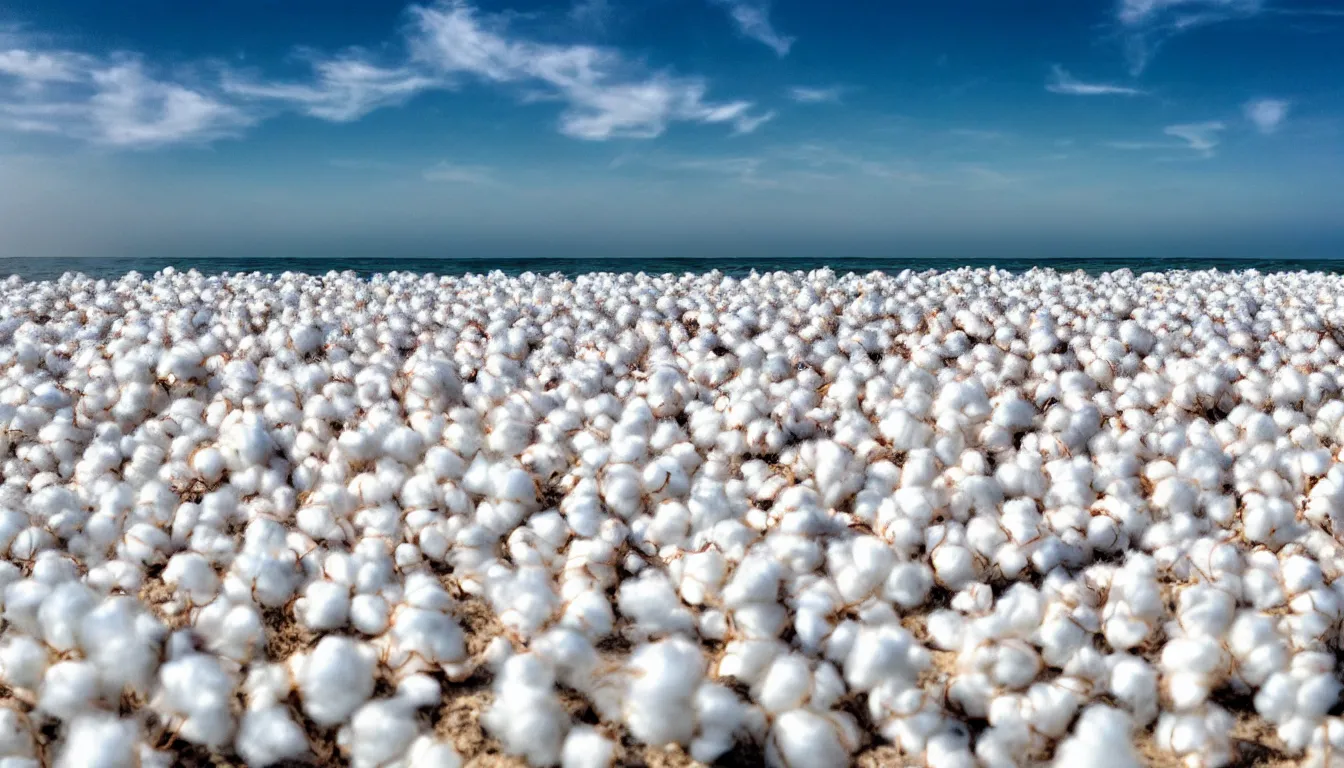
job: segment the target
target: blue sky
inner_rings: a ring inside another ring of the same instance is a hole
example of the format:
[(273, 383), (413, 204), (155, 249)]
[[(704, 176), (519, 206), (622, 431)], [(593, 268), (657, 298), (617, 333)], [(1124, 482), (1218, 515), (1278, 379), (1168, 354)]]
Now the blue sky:
[(17, 0), (0, 7), (0, 253), (7, 256), (193, 253), (554, 254), (663, 251), (731, 255), (734, 249), (815, 255), (825, 249), (980, 248), (976, 255), (1099, 247), (1301, 248), (1340, 241), (1344, 228), (1344, 5), (1323, 0), (951, 0), (941, 3), (708, 0), (445, 1), (406, 5), (373, 0), (201, 0)]

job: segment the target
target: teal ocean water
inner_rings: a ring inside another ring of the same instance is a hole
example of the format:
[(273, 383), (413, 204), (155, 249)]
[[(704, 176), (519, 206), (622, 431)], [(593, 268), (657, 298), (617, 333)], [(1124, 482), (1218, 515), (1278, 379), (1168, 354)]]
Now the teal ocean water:
[(134, 271), (148, 276), (169, 266), (181, 271), (194, 269), (206, 274), (245, 273), (280, 274), (288, 271), (311, 274), (351, 271), (362, 276), (391, 272), (407, 272), (452, 275), (499, 272), (512, 275), (525, 273), (574, 275), (591, 272), (700, 273), (716, 271), (737, 277), (754, 271), (831, 269), (839, 273), (898, 272), (995, 267), (1015, 273), (1037, 268), (1093, 273), (1128, 270), (1138, 273), (1171, 270), (1201, 270), (1279, 272), (1306, 271), (1344, 273), (1344, 258), (1248, 258), (1222, 257), (1160, 258), (1143, 257), (1011, 258), (829, 257), (770, 258), (678, 257), (656, 258), (509, 258), (241, 257), (51, 258), (0, 258), (0, 278), (15, 275), (30, 281), (53, 280), (70, 271), (101, 278), (115, 278)]

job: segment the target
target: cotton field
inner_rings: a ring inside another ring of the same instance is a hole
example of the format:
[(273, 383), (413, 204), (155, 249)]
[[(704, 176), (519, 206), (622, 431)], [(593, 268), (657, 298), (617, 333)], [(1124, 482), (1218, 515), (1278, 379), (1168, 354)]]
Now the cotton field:
[(967, 269), (947, 272), (536, 276), (201, 275), (195, 272), (0, 284), (0, 766), (346, 765), (376, 767), (693, 765), (1002, 767), (1344, 765), (1339, 647), (1344, 601), (1344, 364), (1344, 278), (1322, 274), (1009, 272)]

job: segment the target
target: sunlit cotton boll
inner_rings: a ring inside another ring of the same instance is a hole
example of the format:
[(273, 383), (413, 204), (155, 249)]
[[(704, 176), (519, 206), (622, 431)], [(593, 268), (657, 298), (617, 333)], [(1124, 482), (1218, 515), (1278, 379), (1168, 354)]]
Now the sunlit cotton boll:
[(504, 664), (496, 680), (494, 704), (482, 715), (482, 725), (501, 741), (506, 752), (524, 757), (533, 765), (553, 765), (560, 761), (565, 745), (565, 737), (569, 724), (569, 718), (554, 690), (554, 679), (550, 670), (540, 658), (529, 653), (510, 657)]
[(378, 657), (372, 648), (346, 637), (328, 635), (323, 638), (311, 652), (291, 659), (292, 673), (296, 679), (305, 714), (318, 724), (329, 725), (340, 723), (372, 695), (374, 684), (374, 668)]

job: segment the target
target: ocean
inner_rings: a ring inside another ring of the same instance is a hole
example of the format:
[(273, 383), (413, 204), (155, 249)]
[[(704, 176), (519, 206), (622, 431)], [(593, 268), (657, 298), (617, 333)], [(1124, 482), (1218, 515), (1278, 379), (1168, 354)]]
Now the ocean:
[(1137, 273), (1173, 270), (1199, 270), (1281, 272), (1306, 271), (1344, 273), (1344, 258), (1247, 258), (1225, 257), (1160, 258), (1143, 257), (1007, 258), (836, 257), (732, 258), (721, 257), (511, 258), (339, 257), (211, 257), (40, 258), (0, 257), (0, 278), (16, 275), (27, 281), (55, 280), (67, 272), (77, 272), (99, 278), (116, 278), (134, 271), (147, 276), (170, 266), (180, 271), (193, 270), (208, 274), (250, 273), (275, 274), (290, 272), (313, 274), (350, 271), (363, 276), (396, 271), (448, 275), (500, 272), (511, 275), (526, 273), (574, 275), (589, 272), (702, 273), (716, 271), (737, 277), (751, 272), (809, 270), (827, 267), (839, 273), (920, 271), (995, 267), (1015, 273), (1040, 268), (1096, 274), (1127, 269)]

